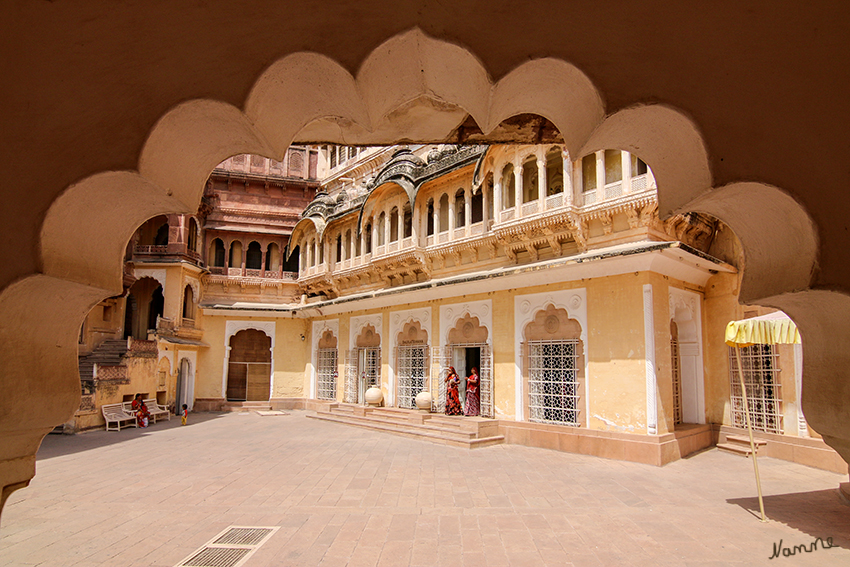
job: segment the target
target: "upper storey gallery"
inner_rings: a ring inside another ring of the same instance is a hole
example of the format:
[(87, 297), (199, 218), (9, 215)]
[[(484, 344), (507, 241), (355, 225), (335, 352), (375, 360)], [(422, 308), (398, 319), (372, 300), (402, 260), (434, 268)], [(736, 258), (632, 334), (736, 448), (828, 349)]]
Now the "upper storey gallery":
[(319, 151), (319, 175), (324, 181), (315, 199), (307, 206), (292, 234), (288, 253), (299, 255), (298, 282), (306, 295), (331, 297), (472, 272), (572, 256), (632, 242), (678, 240), (703, 251), (713, 230), (712, 221), (691, 213), (662, 222), (658, 220), (655, 178), (643, 160), (621, 150), (603, 150), (574, 161), (558, 144), (541, 145), (428, 145), (361, 148), (326, 146)]

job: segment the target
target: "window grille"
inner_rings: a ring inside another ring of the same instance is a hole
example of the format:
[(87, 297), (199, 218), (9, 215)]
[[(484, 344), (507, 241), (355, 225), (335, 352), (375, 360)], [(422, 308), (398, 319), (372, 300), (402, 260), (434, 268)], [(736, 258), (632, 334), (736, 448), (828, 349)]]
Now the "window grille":
[[(770, 433), (782, 433), (781, 393), (776, 374), (778, 370), (778, 353), (774, 345), (753, 345), (739, 350), (747, 396), (750, 420), (753, 429)], [(729, 368), (731, 383), (732, 423), (734, 427), (747, 428), (743, 408), (743, 401), (735, 354), (730, 346), (729, 351)]]
[(333, 348), (317, 349), (317, 396), (319, 399), (332, 400), (336, 400), (337, 360), (337, 349)]
[(674, 338), (671, 341), (671, 357), (673, 400), (674, 425), (678, 425), (683, 423), (682, 410), (681, 367), (680, 361), (679, 344), (678, 339)]
[(353, 349), (346, 352), (345, 369), (346, 367), (346, 377), (344, 391), (344, 402), (349, 403), (357, 403), (358, 399), (358, 355), (358, 349)]
[(526, 366), (528, 390), (529, 420), (535, 422), (579, 426), (578, 364), (579, 346), (577, 339), (564, 341), (528, 341), (526, 348)]
[(415, 402), (415, 396), (426, 388), (426, 375), (428, 352), (426, 346), (405, 345), (397, 347), (396, 356), (396, 369), (397, 387), (398, 407), (416, 409)]
[(344, 400), (348, 403), (357, 403), (362, 401), (366, 389), (373, 386), (380, 387), (381, 347), (359, 347), (349, 351), (346, 363), (346, 371), (347, 375), (344, 393)]

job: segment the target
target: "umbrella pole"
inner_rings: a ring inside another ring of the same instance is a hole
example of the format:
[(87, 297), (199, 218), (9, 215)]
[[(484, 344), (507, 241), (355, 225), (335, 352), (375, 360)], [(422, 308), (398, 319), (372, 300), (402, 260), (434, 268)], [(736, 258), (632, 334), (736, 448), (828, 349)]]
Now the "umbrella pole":
[(756, 481), (761, 515), (761, 522), (767, 522), (765, 514), (757, 460), (756, 450), (754, 440), (748, 409), (748, 402), (745, 384), (743, 376), (740, 354), (740, 346), (735, 348), (737, 367), (742, 391), (743, 407), (748, 431)]

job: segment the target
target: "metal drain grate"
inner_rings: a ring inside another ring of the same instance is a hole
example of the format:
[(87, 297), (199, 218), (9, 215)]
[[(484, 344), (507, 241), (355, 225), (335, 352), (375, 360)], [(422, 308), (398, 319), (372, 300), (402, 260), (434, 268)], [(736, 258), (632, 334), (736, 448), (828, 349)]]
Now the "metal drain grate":
[(220, 545), (238, 545), (257, 546), (268, 535), (274, 531), (270, 528), (230, 528), (225, 534), (213, 541), (213, 544)]
[(239, 567), (262, 545), (277, 531), (280, 527), (259, 527), (231, 526), (218, 534), (203, 546), (178, 563), (175, 567)]

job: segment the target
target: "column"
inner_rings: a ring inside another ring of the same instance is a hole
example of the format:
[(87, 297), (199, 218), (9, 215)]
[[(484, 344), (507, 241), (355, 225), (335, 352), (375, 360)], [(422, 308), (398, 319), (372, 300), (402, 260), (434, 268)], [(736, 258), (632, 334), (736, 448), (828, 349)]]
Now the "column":
[(261, 246), (261, 268), (260, 266), (261, 275), (265, 275), (266, 259), (267, 250)]
[(501, 203), (502, 190), (501, 181), (496, 180), (494, 183), (493, 195), (494, 203), (494, 220), (501, 220), (502, 201)]
[(464, 217), (465, 235), (470, 235), (471, 215), (472, 212), (471, 207), (471, 188), (464, 188)]
[(374, 216), (372, 222), (372, 255), (374, 256), (376, 248), (378, 245), (378, 221), (377, 223), (378, 216)]
[(487, 184), (486, 180), (481, 186), (482, 196), (482, 216), (483, 228), (484, 232), (487, 232), (489, 227), (489, 220), (488, 214), (490, 201), (490, 197), (487, 190)]
[(384, 232), (384, 237), (383, 241), (385, 248), (385, 253), (390, 240), (391, 213), (392, 212), (385, 212), (384, 219), (385, 217)]
[(454, 236), (454, 231), (456, 223), (455, 214), (455, 196), (451, 194), (449, 195), (448, 204), (449, 211), (448, 216), (448, 228), (449, 234), (448, 236), (449, 240), (452, 240)]
[(241, 275), (244, 276), (246, 275), (246, 266), (247, 250), (245, 246), (244, 247), (244, 243), (240, 242), (242, 244), (241, 265)]
[(356, 254), (356, 243), (357, 237), (353, 230), (352, 231), (350, 241), (349, 243), (350, 247), (349, 259), (351, 260), (350, 265), (353, 265)]
[(631, 192), (632, 188), (631, 179), (632, 181), (631, 160), (631, 153), (624, 151), (621, 152), (622, 170), (622, 186), (624, 194)]
[(548, 183), (547, 182), (547, 176), (546, 161), (544, 156), (538, 156), (537, 159), (538, 183), (538, 212), (543, 213), (545, 209), (546, 196)]
[(563, 177), (564, 205), (572, 206), (574, 202), (573, 184), (572, 180), (573, 166), (569, 152), (565, 149), (562, 153), (563, 167)]
[(229, 266), (229, 258), (230, 244), (228, 244), (224, 246), (224, 274), (226, 275), (228, 274)]
[(514, 164), (515, 196), (514, 194), (515, 206), (515, 218), (521, 217), (523, 188), (523, 174), (522, 165)]
[(657, 400), (656, 396), (657, 380), (655, 369), (655, 349), (653, 299), (653, 290), (651, 284), (644, 284), (643, 289), (644, 323), (645, 343), (645, 363), (646, 397), (647, 434), (654, 435), (658, 434), (657, 421)]
[(412, 245), (416, 247), (420, 246), (419, 237), (420, 232), (423, 232), (421, 226), (422, 220), (422, 216), (420, 212), (420, 209), (417, 205), (412, 208), (411, 235)]
[(365, 255), (367, 253), (366, 246), (366, 231), (362, 229), (359, 236), (360, 240), (360, 244), (361, 255)]
[(597, 185), (596, 202), (599, 202), (605, 198), (604, 192), (605, 180), (605, 163), (604, 158), (605, 152), (603, 150), (595, 152), (596, 160), (596, 183)]

